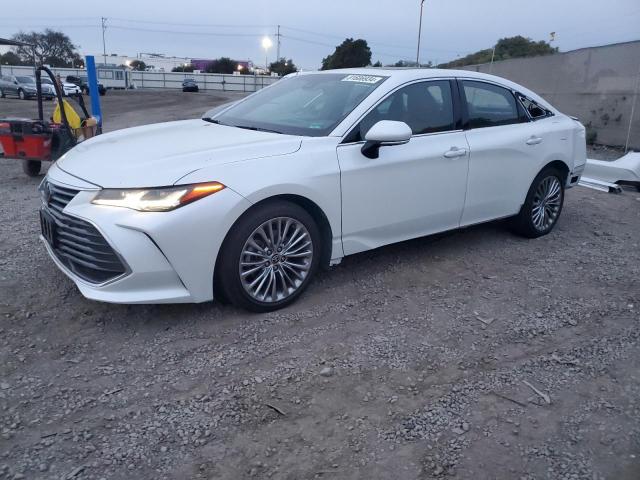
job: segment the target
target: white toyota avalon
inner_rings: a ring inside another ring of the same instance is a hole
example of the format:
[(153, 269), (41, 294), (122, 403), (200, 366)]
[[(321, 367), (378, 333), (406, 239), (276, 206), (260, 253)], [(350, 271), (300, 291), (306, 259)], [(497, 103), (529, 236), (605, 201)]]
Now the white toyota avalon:
[(43, 203), (40, 213), (43, 241), (52, 259), (89, 299), (122, 303), (202, 302), (220, 298), (254, 311), (269, 311), (289, 304), (302, 293), (319, 267), (338, 263), (344, 256), (417, 237), (507, 217), (516, 233), (532, 238), (550, 233), (561, 214), (565, 190), (578, 182), (586, 161), (585, 128), (576, 120), (563, 114), (530, 90), (502, 78), (466, 71), (423, 69), (402, 70), (354, 69), (294, 74), (202, 119), (148, 125), (105, 134), (78, 145), (53, 165), (40, 187)]

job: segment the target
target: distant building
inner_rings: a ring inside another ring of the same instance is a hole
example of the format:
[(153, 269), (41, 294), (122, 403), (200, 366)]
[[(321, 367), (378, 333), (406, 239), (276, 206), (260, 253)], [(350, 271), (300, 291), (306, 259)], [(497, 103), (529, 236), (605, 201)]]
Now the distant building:
[[(108, 54), (106, 57), (106, 66), (111, 67), (117, 67), (123, 65), (128, 66), (132, 61), (136, 60), (143, 61), (147, 66), (147, 70), (154, 71), (160, 71), (171, 72), (174, 67), (189, 65), (191, 63), (191, 59), (184, 57), (170, 57), (158, 54), (151, 54), (141, 53), (135, 56)], [(97, 66), (105, 65), (105, 57), (101, 54), (96, 54), (94, 57)]]
[[(203, 72), (207, 70), (208, 67), (214, 63), (217, 59), (192, 59), (191, 64), (194, 68), (194, 70), (198, 70)], [(242, 70), (253, 72), (254, 67), (253, 63), (249, 60), (233, 60), (237, 65), (237, 70), (244, 71)]]

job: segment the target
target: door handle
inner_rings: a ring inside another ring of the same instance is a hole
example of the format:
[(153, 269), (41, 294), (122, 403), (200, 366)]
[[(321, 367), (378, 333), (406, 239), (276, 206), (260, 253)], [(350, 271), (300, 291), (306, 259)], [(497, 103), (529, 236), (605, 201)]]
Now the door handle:
[(446, 158), (455, 158), (464, 156), (467, 154), (467, 150), (463, 148), (453, 147), (448, 151), (446, 152), (442, 155)]
[(527, 145), (534, 145), (539, 144), (541, 143), (543, 139), (540, 137), (531, 136), (526, 142)]

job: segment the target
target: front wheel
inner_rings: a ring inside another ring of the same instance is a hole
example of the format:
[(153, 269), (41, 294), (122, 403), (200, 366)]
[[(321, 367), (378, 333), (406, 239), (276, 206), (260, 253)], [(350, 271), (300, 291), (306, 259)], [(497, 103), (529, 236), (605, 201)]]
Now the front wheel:
[(218, 260), (215, 283), (222, 290), (223, 296), (236, 305), (255, 312), (266, 312), (276, 310), (292, 303), (306, 288), (318, 267), (321, 249), (321, 238), (319, 229), (311, 215), (298, 205), (283, 201), (277, 201), (259, 206), (245, 214), (232, 228), (225, 240)]
[(23, 172), (27, 175), (31, 177), (35, 177), (39, 175), (41, 170), (41, 162), (32, 160), (23, 160), (22, 163)]
[(25, 92), (21, 89), (19, 89), (18, 92), (18, 96), (20, 100), (26, 100), (26, 97)]
[(564, 175), (555, 168), (546, 168), (538, 174), (532, 183), (520, 212), (512, 221), (512, 226), (515, 232), (528, 238), (535, 238), (548, 234), (555, 226), (562, 210), (564, 198)]
[(0, 90), (0, 98), (5, 98), (5, 94), (3, 90), (1, 88)]

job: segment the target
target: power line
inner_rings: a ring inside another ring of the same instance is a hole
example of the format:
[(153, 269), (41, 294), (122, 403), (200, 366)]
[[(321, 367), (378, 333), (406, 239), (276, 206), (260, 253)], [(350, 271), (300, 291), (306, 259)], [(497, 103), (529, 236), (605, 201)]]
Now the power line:
[(112, 20), (116, 20), (121, 22), (130, 23), (152, 24), (161, 25), (190, 26), (190, 27), (219, 28), (272, 28), (276, 25), (256, 24), (211, 24), (189, 23), (178, 23), (173, 21), (169, 22), (141, 20), (127, 19), (116, 17), (111, 17)]
[(263, 33), (234, 33), (208, 32), (186, 31), (156, 29), (151, 29), (136, 27), (129, 27), (111, 24), (109, 28), (115, 29), (156, 33), (176, 34), (185, 35), (213, 36), (230, 37), (260, 37), (264, 35)]

